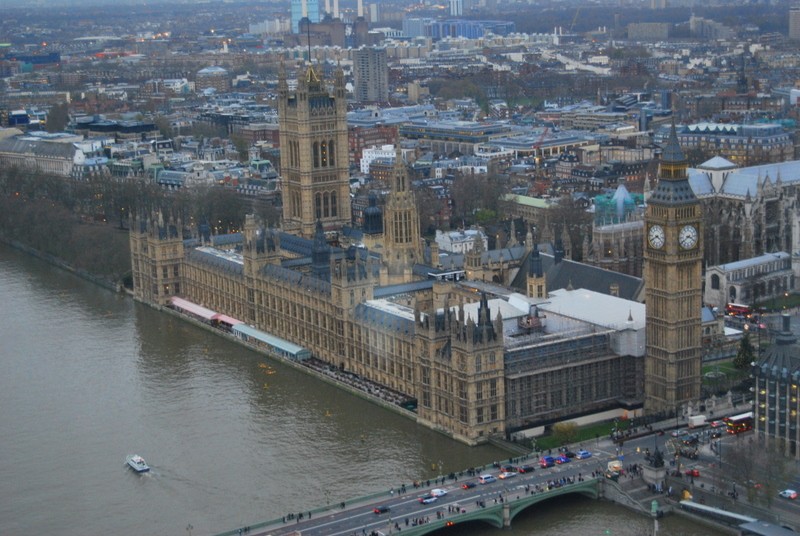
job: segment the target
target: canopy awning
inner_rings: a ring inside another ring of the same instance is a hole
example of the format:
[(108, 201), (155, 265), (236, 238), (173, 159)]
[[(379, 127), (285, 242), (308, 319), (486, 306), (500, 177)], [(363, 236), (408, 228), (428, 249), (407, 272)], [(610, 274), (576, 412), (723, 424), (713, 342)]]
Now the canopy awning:
[(243, 323), (243, 322), (239, 320), (223, 314), (217, 314), (213, 316), (213, 320), (232, 326)]
[(216, 312), (184, 299), (176, 297), (170, 298), (170, 303), (175, 307), (210, 321), (220, 314)]

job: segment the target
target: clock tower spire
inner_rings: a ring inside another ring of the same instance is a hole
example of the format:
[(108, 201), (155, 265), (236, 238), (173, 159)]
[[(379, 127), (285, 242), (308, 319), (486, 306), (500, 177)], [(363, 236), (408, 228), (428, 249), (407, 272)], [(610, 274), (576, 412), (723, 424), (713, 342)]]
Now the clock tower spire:
[(701, 364), (702, 259), (703, 255), (701, 207), (689, 184), (687, 172), (688, 164), (679, 144), (673, 119), (668, 140), (664, 148), (660, 164), (658, 184), (649, 198), (645, 218), (645, 263), (644, 274), (646, 297), (645, 412), (652, 413), (676, 411), (680, 405), (700, 399)]

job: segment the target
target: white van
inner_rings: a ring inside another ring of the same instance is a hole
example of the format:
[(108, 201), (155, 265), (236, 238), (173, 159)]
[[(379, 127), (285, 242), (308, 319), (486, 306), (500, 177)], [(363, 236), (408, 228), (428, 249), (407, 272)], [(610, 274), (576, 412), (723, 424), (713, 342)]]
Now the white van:
[(496, 478), (492, 475), (490, 474), (486, 474), (479, 476), (479, 482), (482, 484), (486, 484), (494, 482), (496, 482)]

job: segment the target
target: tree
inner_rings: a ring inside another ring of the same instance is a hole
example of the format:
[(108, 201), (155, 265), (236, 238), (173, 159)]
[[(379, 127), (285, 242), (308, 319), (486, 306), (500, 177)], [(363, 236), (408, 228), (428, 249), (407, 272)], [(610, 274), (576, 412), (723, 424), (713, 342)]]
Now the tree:
[(741, 489), (746, 490), (749, 502), (763, 501), (769, 507), (779, 491), (786, 488), (788, 483), (794, 480), (797, 471), (793, 469), (794, 463), (786, 455), (779, 440), (772, 438), (768, 439), (755, 437), (751, 435), (744, 436), (739, 434), (734, 442), (727, 442), (721, 447), (722, 443), (718, 443), (721, 466), (732, 469), (724, 473)]
[(45, 124), (45, 128), (47, 132), (62, 132), (69, 122), (69, 117), (68, 104), (64, 102), (52, 106), (48, 112)]
[(552, 430), (553, 435), (557, 440), (559, 444), (564, 445), (574, 442), (577, 437), (578, 425), (572, 421), (567, 422), (560, 422), (553, 425)]
[[(492, 211), (496, 216), (498, 212), (498, 202), (505, 189), (503, 184), (497, 177), (477, 174), (457, 174), (451, 188), (451, 195), (454, 206), (454, 215), (458, 224), (466, 226), (474, 222), (479, 211), (484, 210)], [(482, 216), (489, 216), (488, 212)]]
[(157, 127), (161, 135), (166, 138), (170, 139), (174, 136), (174, 132), (171, 126), (170, 120), (166, 117), (161, 115), (157, 115), (153, 120), (154, 125)]
[(230, 138), (237, 151), (240, 162), (247, 162), (249, 158), (249, 148), (250, 146), (248, 142), (243, 136), (237, 134), (233, 134)]
[(739, 370), (746, 370), (754, 360), (754, 348), (750, 340), (749, 333), (746, 331), (741, 339), (738, 350), (733, 362), (735, 368)]
[(440, 227), (442, 218), (440, 216), (442, 209), (442, 201), (437, 197), (436, 192), (432, 189), (427, 187), (423, 187), (415, 190), (415, 197), (419, 217), (420, 227), (420, 232), (422, 236), (435, 234), (436, 228)]

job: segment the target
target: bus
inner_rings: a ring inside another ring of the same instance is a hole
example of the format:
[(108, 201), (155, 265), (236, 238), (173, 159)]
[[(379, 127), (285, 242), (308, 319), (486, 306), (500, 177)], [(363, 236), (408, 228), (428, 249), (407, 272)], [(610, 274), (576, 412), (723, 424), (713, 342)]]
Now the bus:
[(748, 412), (742, 414), (729, 417), (723, 419), (726, 425), (727, 432), (730, 434), (739, 434), (753, 429), (753, 412)]
[(749, 318), (753, 315), (754, 311), (753, 307), (748, 305), (742, 304), (732, 303), (728, 303), (725, 307), (726, 315), (731, 316), (742, 318)]

